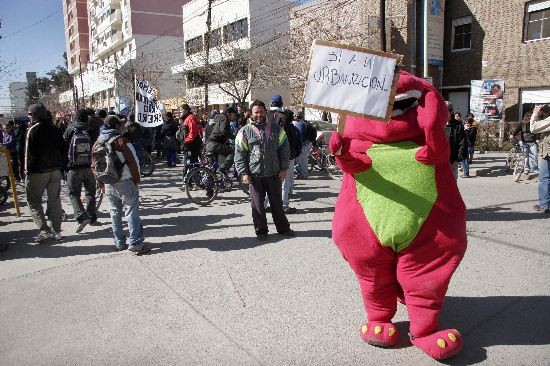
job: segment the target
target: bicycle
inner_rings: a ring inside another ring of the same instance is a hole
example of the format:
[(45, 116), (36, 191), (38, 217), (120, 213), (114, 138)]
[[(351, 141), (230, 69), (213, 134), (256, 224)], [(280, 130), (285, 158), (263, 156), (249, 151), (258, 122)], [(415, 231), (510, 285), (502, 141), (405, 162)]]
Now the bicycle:
[(341, 179), (343, 175), (341, 169), (337, 166), (335, 157), (331, 154), (326, 151), (322, 146), (317, 146), (315, 143), (310, 149), (308, 158), (309, 166), (309, 171), (315, 170), (320, 171), (326, 171), (332, 179)]
[[(234, 179), (228, 174), (223, 174), (218, 172), (218, 160), (212, 157), (211, 160), (208, 164), (195, 167), (189, 170), (184, 179), (185, 190), (188, 198), (194, 203), (201, 206), (206, 206), (215, 200), (221, 188), (226, 191), (232, 190), (234, 183)], [(249, 195), (249, 186), (239, 181), (240, 188), (245, 194)]]
[(1, 177), (0, 178), (0, 204), (4, 204), (7, 200), (9, 195), (10, 188), (10, 184), (9, 177), (5, 176)]
[(506, 159), (504, 168), (507, 173), (511, 171), (513, 172), (513, 178), (514, 182), (518, 182), (524, 170), (524, 163), (525, 155), (523, 150), (519, 143), (514, 142), (513, 146), (508, 155)]

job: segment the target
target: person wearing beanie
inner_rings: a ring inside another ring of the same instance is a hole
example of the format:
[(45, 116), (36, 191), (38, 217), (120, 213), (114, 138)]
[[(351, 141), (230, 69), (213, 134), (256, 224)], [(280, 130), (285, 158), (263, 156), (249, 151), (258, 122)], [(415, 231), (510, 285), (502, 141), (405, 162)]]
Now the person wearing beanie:
[[(455, 179), (458, 179), (458, 169), (459, 163), (467, 158), (467, 144), (466, 135), (464, 130), (464, 126), (455, 119), (454, 108), (451, 102), (445, 101), (449, 115), (448, 121), (445, 127), (445, 134), (450, 146), (450, 161)], [(464, 175), (463, 178), (468, 178), (469, 176)]]
[[(131, 252), (138, 254), (144, 253), (151, 250), (144, 245), (143, 225), (139, 215), (139, 191), (138, 186), (140, 182), (140, 176), (139, 165), (137, 155), (133, 146), (122, 134), (125, 125), (119, 120), (117, 116), (111, 115), (106, 117), (104, 123), (105, 127), (94, 145), (92, 151), (96, 151), (99, 144), (107, 144), (111, 141), (111, 147), (115, 152), (118, 158), (124, 165), (120, 179), (116, 182), (112, 184), (104, 184), (98, 181), (100, 188), (104, 193), (110, 207), (110, 212), (115, 249), (119, 251), (127, 249)], [(128, 243), (123, 228), (122, 220), (123, 214), (126, 218), (129, 232)], [(97, 179), (97, 172), (93, 171), (95, 175)], [(92, 163), (92, 169), (96, 166)]]
[[(87, 224), (94, 225), (98, 225), (97, 221), (96, 200), (96, 181), (91, 168), (91, 150), (93, 143), (98, 139), (98, 134), (95, 129), (91, 128), (88, 121), (89, 111), (85, 109), (78, 109), (75, 114), (75, 121), (68, 126), (63, 135), (66, 147), (65, 152), (68, 161), (67, 166), (67, 185), (69, 189), (69, 196), (73, 211), (73, 216), (77, 223), (76, 233), (80, 233)], [(83, 187), (86, 199), (86, 209), (81, 199), (81, 193)], [(77, 151), (84, 151), (85, 148), (89, 153), (87, 157), (82, 154), (77, 157)]]
[[(61, 171), (65, 164), (65, 145), (61, 131), (56, 127), (48, 117), (47, 109), (41, 104), (32, 104), (28, 109), (31, 125), (27, 132), (26, 138), (25, 163), (25, 186), (27, 202), (34, 222), (39, 230), (39, 234), (34, 240), (40, 244), (48, 240), (62, 240), (61, 232), (62, 210), (60, 194), (62, 175)], [(48, 225), (42, 204), (43, 193), (47, 191), (47, 211), (52, 227)]]

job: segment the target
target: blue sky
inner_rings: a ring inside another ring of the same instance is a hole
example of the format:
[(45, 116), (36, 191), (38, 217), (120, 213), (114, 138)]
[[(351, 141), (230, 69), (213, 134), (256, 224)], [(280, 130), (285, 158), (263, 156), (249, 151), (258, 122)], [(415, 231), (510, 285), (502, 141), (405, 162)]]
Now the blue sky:
[(35, 71), (40, 76), (60, 65), (64, 65), (64, 60), (62, 56), (65, 50), (64, 30), (62, 0), (0, 0), (0, 18), (1, 22), (0, 35), (0, 56), (3, 62), (15, 61), (14, 72), (6, 78), (5, 74), (0, 76), (0, 113), (4, 113), (6, 108), (9, 104), (9, 95), (8, 86), (11, 81), (25, 81), (25, 71)]

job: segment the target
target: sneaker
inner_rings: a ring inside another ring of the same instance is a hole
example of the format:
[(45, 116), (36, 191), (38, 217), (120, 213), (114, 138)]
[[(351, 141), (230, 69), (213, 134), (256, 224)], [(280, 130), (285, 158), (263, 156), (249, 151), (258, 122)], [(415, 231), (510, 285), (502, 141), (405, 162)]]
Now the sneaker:
[(539, 170), (534, 170), (536, 171), (532, 171), (531, 174), (534, 175), (539, 175)]
[(84, 228), (84, 227), (90, 223), (90, 220), (88, 219), (86, 219), (79, 223), (76, 230), (76, 233), (81, 233)]
[(469, 178), (472, 176), (466, 175), (462, 175), (459, 177), (464, 178)]
[(51, 232), (43, 230), (41, 230), (37, 237), (35, 237), (34, 241), (40, 244), (41, 244), (49, 240), (53, 239), (53, 236)]
[(118, 252), (123, 251), (129, 248), (128, 247), (127, 245), (121, 246), (116, 246), (115, 244), (115, 250)]
[(140, 246), (131, 246), (127, 249), (131, 252), (137, 255), (140, 255), (151, 251), (151, 248), (144, 245)]
[(62, 240), (62, 236), (61, 233), (57, 232), (56, 233), (55, 231), (51, 233), (52, 237), (55, 241), (60, 241)]
[(288, 230), (283, 232), (277, 233), (280, 235), (291, 237), (296, 237), (296, 233), (291, 229)]
[(285, 209), (284, 210), (285, 214), (292, 214), (296, 213), (297, 209), (293, 207), (289, 207)]
[(547, 209), (543, 209), (539, 206), (541, 205), (536, 204), (538, 205), (534, 205), (533, 208), (536, 211), (547, 214), (550, 213), (550, 209), (546, 208)]
[(180, 191), (185, 192), (186, 190), (186, 186), (184, 183), (183, 185), (179, 187), (179, 189)]
[(268, 238), (268, 234), (257, 234), (257, 240), (262, 241), (266, 241)]

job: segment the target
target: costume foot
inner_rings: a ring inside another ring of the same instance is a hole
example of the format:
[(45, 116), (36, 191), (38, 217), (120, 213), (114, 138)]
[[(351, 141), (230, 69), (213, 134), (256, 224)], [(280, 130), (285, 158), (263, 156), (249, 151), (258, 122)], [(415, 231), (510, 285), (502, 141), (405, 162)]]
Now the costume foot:
[(372, 345), (386, 347), (390, 346), (394, 346), (397, 342), (398, 337), (397, 334), (397, 329), (393, 323), (383, 323), (371, 322), (362, 326), (360, 333), (362, 339), (366, 342)]
[(424, 337), (416, 337), (411, 336), (411, 343), (423, 351), (431, 357), (438, 360), (449, 358), (459, 353), (463, 346), (463, 341), (459, 332), (454, 329), (446, 329), (448, 330), (443, 330)]

